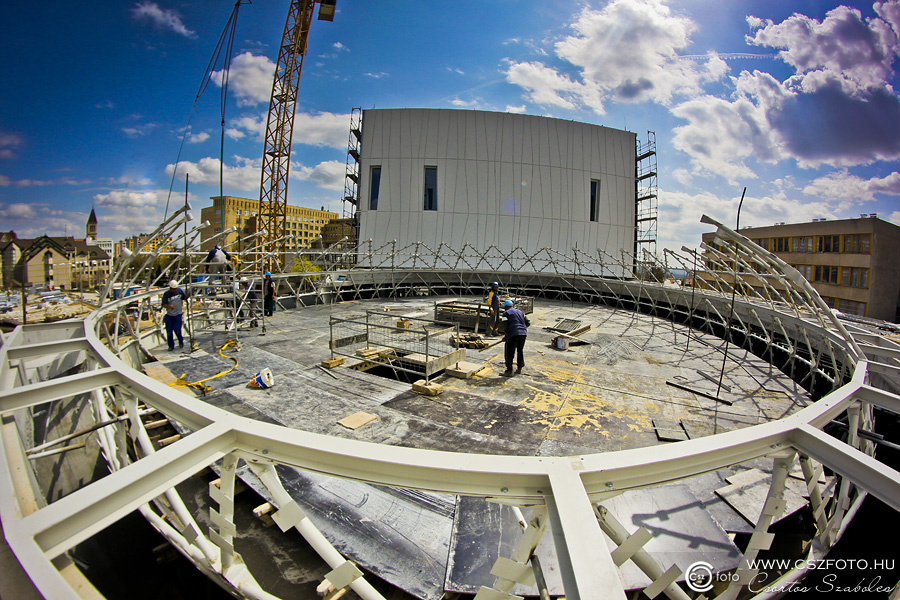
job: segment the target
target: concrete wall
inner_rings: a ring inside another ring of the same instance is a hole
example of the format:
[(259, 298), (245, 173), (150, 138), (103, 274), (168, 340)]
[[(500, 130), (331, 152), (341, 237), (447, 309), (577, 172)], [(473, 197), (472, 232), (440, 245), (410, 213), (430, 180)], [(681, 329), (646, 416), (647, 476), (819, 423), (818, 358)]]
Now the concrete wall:
[[(437, 109), (382, 109), (364, 111), (358, 210), (361, 242), (371, 239), (374, 249), (395, 239), (397, 250), (419, 240), (436, 249), (442, 242), (458, 250), (467, 243), (482, 253), (495, 245), (494, 257), (522, 248), (510, 262), (510, 270), (534, 270), (522, 257), (548, 248), (572, 258), (574, 248), (597, 257), (598, 249), (621, 260), (623, 249), (630, 254), (633, 250), (635, 209), (635, 133), (583, 123), (517, 114)], [(437, 210), (423, 210), (425, 167), (437, 167)], [(591, 179), (600, 181), (600, 202), (596, 223), (589, 219)], [(370, 208), (372, 167), (382, 168), (377, 211)], [(556, 266), (562, 272), (573, 272), (577, 266), (568, 259)], [(624, 276), (621, 267), (610, 267), (607, 275)]]

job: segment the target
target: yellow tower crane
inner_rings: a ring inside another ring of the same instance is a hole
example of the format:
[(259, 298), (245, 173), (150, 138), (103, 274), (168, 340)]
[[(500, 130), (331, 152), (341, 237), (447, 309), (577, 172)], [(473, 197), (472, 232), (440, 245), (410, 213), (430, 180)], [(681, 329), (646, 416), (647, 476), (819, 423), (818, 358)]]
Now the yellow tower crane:
[(261, 269), (272, 269), (277, 265), (283, 268), (287, 246), (286, 234), (287, 196), (293, 126), (300, 76), (306, 51), (309, 31), (315, 4), (319, 4), (318, 20), (333, 21), (336, 0), (292, 0), (289, 9), (281, 42), (269, 105), (264, 146), (260, 192), (260, 205), (263, 226), (266, 232)]

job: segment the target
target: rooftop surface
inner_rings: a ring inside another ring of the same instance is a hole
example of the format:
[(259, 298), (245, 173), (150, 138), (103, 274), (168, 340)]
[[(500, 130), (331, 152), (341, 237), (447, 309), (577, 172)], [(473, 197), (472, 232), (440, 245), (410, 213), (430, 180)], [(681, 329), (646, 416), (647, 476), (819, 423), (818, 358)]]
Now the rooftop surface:
[[(777, 369), (744, 350), (730, 345), (717, 402), (718, 377), (723, 366), (724, 341), (658, 318), (594, 305), (536, 299), (525, 350), (524, 373), (504, 378), (503, 344), (482, 351), (467, 349), (465, 361), (487, 366), (468, 380), (441, 374), (431, 379), (445, 387), (438, 397), (413, 393), (410, 383), (355, 369), (360, 361), (351, 360), (327, 372), (318, 365), (329, 357), (329, 317), (351, 318), (368, 310), (386, 311), (399, 317), (433, 318), (434, 303), (452, 298), (411, 299), (358, 301), (279, 312), (267, 320), (265, 336), (259, 328), (198, 333), (194, 338), (200, 349), (189, 354), (159, 353), (171, 372), (191, 382), (211, 377), (232, 367), (234, 363), (217, 352), (228, 339), (239, 339), (242, 349), (227, 348), (222, 353), (239, 361), (233, 372), (205, 382), (212, 388), (204, 400), (228, 410), (307, 431), (379, 443), (449, 451), (548, 456), (567, 456), (661, 444), (669, 427), (673, 436), (695, 438), (784, 417), (809, 402), (807, 393)], [(592, 328), (578, 337), (588, 344), (571, 344), (567, 350), (556, 350), (550, 343), (557, 334), (546, 330), (562, 318), (580, 321)], [(252, 389), (246, 384), (266, 366), (274, 373), (275, 385), (268, 389)], [(352, 431), (337, 422), (362, 410), (378, 418)]]

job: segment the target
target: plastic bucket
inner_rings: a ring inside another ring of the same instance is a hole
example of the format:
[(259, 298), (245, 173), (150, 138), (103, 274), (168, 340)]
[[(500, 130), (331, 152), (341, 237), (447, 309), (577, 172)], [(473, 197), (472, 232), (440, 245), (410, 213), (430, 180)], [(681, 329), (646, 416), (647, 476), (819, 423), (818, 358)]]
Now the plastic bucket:
[(274, 377), (269, 368), (264, 368), (251, 379), (248, 385), (248, 387), (259, 389), (266, 389), (272, 387), (274, 384)]

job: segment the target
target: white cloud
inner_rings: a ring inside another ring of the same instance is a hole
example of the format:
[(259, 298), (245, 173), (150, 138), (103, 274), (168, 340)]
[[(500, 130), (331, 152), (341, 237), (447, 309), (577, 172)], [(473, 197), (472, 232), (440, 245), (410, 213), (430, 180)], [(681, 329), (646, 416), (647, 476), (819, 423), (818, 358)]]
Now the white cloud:
[(524, 104), (519, 106), (507, 105), (504, 112), (513, 113), (523, 113), (526, 111), (526, 107)]
[[(261, 171), (260, 161), (241, 157), (235, 157), (236, 166), (223, 165), (222, 174), (223, 186), (228, 190), (233, 190), (242, 192), (259, 191)], [(195, 162), (183, 161), (178, 164), (177, 172), (182, 176), (187, 172), (190, 176), (191, 182), (213, 186), (219, 186), (220, 162), (219, 158), (207, 157)], [(171, 176), (175, 168), (174, 164), (168, 164), (165, 170), (167, 175)]]
[(14, 204), (4, 205), (0, 204), (0, 217), (11, 219), (33, 219), (38, 217), (38, 215), (31, 204), (23, 203), (12, 203)]
[(62, 185), (68, 185), (79, 186), (91, 184), (91, 180), (85, 179), (78, 179), (70, 177), (66, 177), (49, 180), (39, 180), (29, 179), (13, 180), (4, 175), (0, 175), (0, 187), (42, 187)]
[(113, 185), (138, 186), (146, 186), (150, 185), (151, 181), (149, 178), (140, 176), (136, 177), (129, 175), (123, 175), (116, 178), (106, 178), (105, 180), (108, 184)]
[(865, 179), (851, 174), (845, 169), (814, 180), (802, 190), (804, 194), (828, 201), (839, 202), (839, 207), (845, 210), (862, 203), (875, 200), (875, 194), (884, 194), (900, 196), (900, 173), (894, 172), (887, 176), (882, 178)]
[(155, 123), (148, 123), (139, 125), (127, 127), (124, 127), (120, 130), (128, 137), (134, 139), (148, 135), (159, 126)]
[(689, 123), (673, 130), (673, 146), (690, 156), (696, 170), (717, 173), (735, 184), (739, 178), (756, 178), (754, 171), (746, 165), (745, 160), (752, 157), (758, 160), (774, 162), (784, 157), (781, 140), (777, 129), (770, 127), (767, 110), (783, 101), (784, 91), (777, 80), (767, 74), (756, 71), (752, 75), (745, 72), (740, 77), (732, 80), (738, 90), (733, 101), (706, 95), (684, 102), (674, 107), (671, 112)]
[(329, 112), (316, 113), (318, 114), (299, 113), (295, 114), (293, 142), (310, 145), (328, 147), (346, 151), (350, 127), (350, 114), (337, 114)]
[[(703, 233), (711, 230), (710, 226), (700, 223), (701, 215), (706, 214), (734, 229), (740, 194), (726, 199), (711, 193), (694, 194), (679, 192), (662, 191), (660, 196), (658, 230), (658, 246), (678, 250), (683, 246), (696, 247)], [(778, 194), (762, 197), (746, 196), (741, 211), (741, 227), (771, 225), (777, 222), (804, 222), (816, 217), (838, 218), (838, 215), (828, 203), (800, 201)]]
[(187, 143), (193, 144), (200, 143), (204, 142), (210, 138), (210, 134), (206, 132), (201, 132), (194, 134), (189, 134), (187, 138)]
[[(864, 21), (859, 10), (840, 6), (831, 10), (821, 22), (797, 13), (780, 23), (753, 18), (748, 18), (748, 23), (757, 30), (753, 36), (747, 36), (748, 43), (782, 49), (779, 56), (798, 73), (787, 82), (789, 86), (812, 94), (830, 80), (838, 80), (845, 93), (855, 95), (870, 89), (882, 87), (892, 74), (891, 65), (898, 51), (898, 32), (880, 17)], [(877, 12), (889, 15), (897, 12), (897, 1), (875, 7)]]
[(389, 76), (389, 74), (385, 72), (376, 72), (378, 73), (370, 72), (366, 72), (362, 75), (376, 79), (378, 79)]
[(572, 26), (574, 33), (555, 45), (556, 56), (574, 66), (578, 72), (577, 79), (538, 62), (511, 62), (507, 72), (507, 80), (526, 89), (530, 100), (539, 104), (571, 108), (583, 106), (603, 115), (605, 101), (633, 102), (649, 100), (668, 106), (674, 95), (693, 96), (700, 94), (704, 83), (721, 79), (727, 70), (726, 63), (712, 53), (706, 61), (678, 61), (678, 52), (689, 46), (695, 24), (686, 17), (674, 15), (663, 0), (614, 0), (601, 10), (583, 9)]
[(748, 163), (751, 159), (772, 164), (792, 158), (803, 168), (814, 168), (823, 165), (846, 167), (881, 161), (896, 161), (900, 156), (900, 99), (889, 83), (894, 74), (889, 67), (900, 51), (896, 23), (900, 10), (900, 2), (894, 0), (876, 5), (876, 12), (894, 23), (876, 17), (863, 22), (858, 11), (841, 7), (830, 11), (821, 23), (803, 15), (795, 14), (779, 24), (750, 17), (747, 22), (758, 31), (747, 42), (782, 48), (781, 55), (797, 73), (781, 82), (769, 73), (745, 71), (731, 80), (735, 90), (730, 100), (707, 95), (694, 98), (674, 107), (671, 113), (687, 121), (686, 125), (675, 128), (674, 146), (690, 156), (695, 172), (712, 172), (735, 182), (740, 178), (755, 178), (755, 173)]
[(142, 20), (148, 20), (156, 26), (162, 29), (170, 30), (178, 34), (188, 38), (197, 38), (196, 33), (185, 26), (181, 18), (176, 11), (168, 9), (162, 9), (154, 2), (139, 2), (131, 11), (135, 19)]
[(889, 221), (897, 225), (900, 225), (900, 211), (894, 211), (888, 218)]
[(0, 158), (15, 158), (15, 149), (23, 143), (22, 137), (16, 134), (0, 131)]
[[(325, 112), (314, 114), (295, 112), (292, 143), (334, 148), (341, 150), (346, 150), (349, 132), (350, 115)], [(236, 140), (251, 135), (260, 142), (264, 140), (266, 124), (266, 114), (255, 115), (244, 115), (230, 121), (231, 128), (226, 129), (226, 136)]]
[(346, 171), (346, 164), (338, 161), (326, 161), (312, 167), (302, 167), (292, 170), (292, 174), (299, 180), (304, 180), (313, 181), (323, 188), (331, 190), (343, 190)]
[[(252, 106), (262, 103), (268, 104), (270, 99), (275, 71), (275, 63), (265, 56), (255, 55), (249, 52), (245, 52), (233, 58), (229, 71), (228, 82), (229, 91), (236, 97), (238, 106)], [(211, 74), (211, 80), (216, 86), (221, 86), (223, 71), (216, 71)]]
[(350, 52), (349, 48), (344, 45), (340, 42), (338, 41), (333, 44), (333, 46), (336, 50), (341, 51), (345, 51)]
[(99, 206), (110, 207), (123, 207), (135, 209), (140, 209), (157, 207), (164, 205), (168, 194), (168, 190), (125, 190), (113, 190), (107, 193), (94, 195), (93, 199)]

